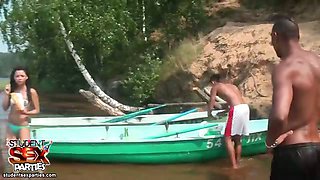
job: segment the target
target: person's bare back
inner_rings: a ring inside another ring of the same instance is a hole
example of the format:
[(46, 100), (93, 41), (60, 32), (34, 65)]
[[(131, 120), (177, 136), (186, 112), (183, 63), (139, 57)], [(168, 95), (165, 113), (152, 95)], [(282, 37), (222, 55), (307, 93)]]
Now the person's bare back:
[(314, 54), (306, 51), (301, 51), (301, 53), (290, 56), (279, 64), (276, 71), (282, 71), (283, 75), (285, 72), (288, 76), (288, 83), (292, 83), (293, 95), (290, 110), (288, 117), (288, 126), (294, 129), (294, 133), (286, 138), (282, 144), (283, 145), (288, 144), (292, 144), (308, 142), (320, 142), (317, 125), (318, 124), (320, 108), (320, 58)]
[(235, 85), (231, 84), (222, 83), (218, 83), (217, 85), (216, 83), (217, 88), (217, 92), (218, 96), (219, 96), (226, 101), (231, 106), (236, 106), (236, 105), (244, 103), (244, 101), (242, 97), (241, 93), (237, 87)]

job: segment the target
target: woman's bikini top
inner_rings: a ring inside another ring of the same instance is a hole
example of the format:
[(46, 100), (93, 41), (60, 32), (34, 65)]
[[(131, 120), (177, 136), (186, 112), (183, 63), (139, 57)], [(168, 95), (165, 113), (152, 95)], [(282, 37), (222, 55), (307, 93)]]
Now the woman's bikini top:
[[(23, 98), (23, 106), (24, 106), (24, 108), (27, 108), (29, 106), (29, 102), (28, 99), (24, 99), (21, 93), (20, 93), (19, 94), (21, 94), (21, 96)], [(10, 103), (12, 105), (15, 104), (15, 103), (12, 98), (10, 98)], [(18, 93), (17, 93), (18, 94)], [(20, 95), (19, 95), (20, 96)]]

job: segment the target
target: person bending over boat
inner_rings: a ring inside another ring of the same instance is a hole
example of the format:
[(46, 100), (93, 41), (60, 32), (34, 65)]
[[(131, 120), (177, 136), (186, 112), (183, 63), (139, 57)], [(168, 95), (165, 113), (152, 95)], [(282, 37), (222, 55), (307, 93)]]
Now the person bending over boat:
[(29, 124), (28, 120), (28, 116), (38, 114), (40, 110), (39, 103), (39, 98), (36, 90), (30, 87), (30, 81), (28, 72), (26, 68), (21, 67), (17, 67), (11, 72), (10, 79), (10, 84), (5, 86), (5, 91), (3, 99), (2, 108), (6, 111), (10, 108), (8, 116), (8, 120), (7, 139), (30, 139), (30, 133), (28, 124)]
[(245, 103), (240, 91), (236, 86), (227, 82), (222, 80), (219, 74), (214, 74), (210, 79), (212, 86), (210, 94), (210, 101), (208, 105), (208, 114), (211, 114), (212, 109), (218, 105), (215, 100), (216, 94), (226, 101), (229, 106), (229, 112), (228, 119), (226, 123), (225, 134), (224, 133), (225, 139), (225, 143), (232, 166), (235, 170), (238, 168), (241, 155), (242, 148), (241, 141), (242, 135), (249, 135), (249, 131), (248, 126), (250, 115), (250, 111), (249, 106)]
[(315, 54), (302, 49), (299, 43), (300, 36), (298, 24), (288, 17), (284, 17), (278, 16), (274, 23), (271, 34), (271, 39), (272, 45), (277, 55), (282, 60), (275, 67), (272, 74), (273, 93), (272, 102), (272, 107), (270, 115), (266, 143), (267, 148), (274, 153), (271, 167), (270, 179), (274, 180), (283, 179), (297, 179), (320, 180), (320, 140), (317, 125), (319, 121), (320, 113), (320, 58)]

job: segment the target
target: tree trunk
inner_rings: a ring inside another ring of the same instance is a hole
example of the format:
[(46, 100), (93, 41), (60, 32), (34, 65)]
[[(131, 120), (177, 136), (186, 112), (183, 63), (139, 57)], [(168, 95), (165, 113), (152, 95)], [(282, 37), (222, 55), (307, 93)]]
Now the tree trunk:
[(122, 111), (132, 112), (135, 111), (142, 109), (138, 107), (133, 107), (125, 105), (124, 105), (113, 99), (102, 91), (100, 87), (99, 87), (91, 76), (90, 74), (82, 63), (80, 57), (73, 48), (74, 47), (72, 42), (68, 39), (66, 31), (64, 25), (61, 21), (59, 21), (60, 25), (60, 29), (62, 34), (63, 34), (65, 42), (75, 61), (79, 69), (90, 86), (94, 94), (96, 94), (104, 103), (109, 105), (114, 108), (116, 108)]
[(113, 115), (118, 116), (124, 115), (124, 113), (118, 109), (116, 108), (114, 108), (103, 102), (103, 101), (90, 91), (86, 91), (82, 89), (80, 89), (79, 92), (81, 94), (86, 98), (87, 98), (89, 102), (90, 102), (95, 106), (102, 110), (107, 112), (109, 115)]
[(147, 41), (146, 28), (146, 19), (145, 4), (145, 0), (142, 0), (142, 8), (143, 18), (143, 22), (142, 31), (144, 36), (144, 40)]

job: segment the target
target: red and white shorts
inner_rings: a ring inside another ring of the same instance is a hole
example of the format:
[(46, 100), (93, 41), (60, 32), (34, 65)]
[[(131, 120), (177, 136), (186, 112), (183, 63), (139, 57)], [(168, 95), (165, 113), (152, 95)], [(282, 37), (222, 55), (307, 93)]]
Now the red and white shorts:
[(249, 134), (249, 127), (248, 129), (250, 114), (250, 110), (248, 105), (246, 104), (240, 104), (230, 108), (229, 113), (228, 119), (226, 125), (225, 132), (225, 136), (229, 137), (230, 136), (239, 135), (243, 135), (248, 136)]

